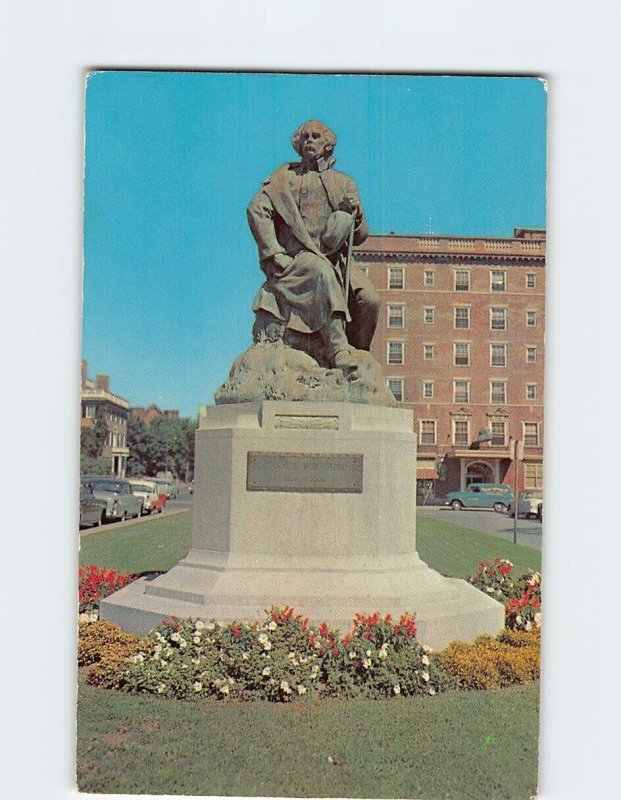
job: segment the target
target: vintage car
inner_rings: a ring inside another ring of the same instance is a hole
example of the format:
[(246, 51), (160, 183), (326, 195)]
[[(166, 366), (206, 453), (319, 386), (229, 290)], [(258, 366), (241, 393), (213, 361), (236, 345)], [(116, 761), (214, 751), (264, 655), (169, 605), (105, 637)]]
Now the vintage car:
[(106, 520), (106, 501), (95, 496), (89, 483), (80, 483), (80, 490), (79, 521), (79, 526), (83, 527), (103, 524)]
[(106, 521), (119, 520), (125, 520), (131, 517), (139, 517), (142, 511), (142, 498), (133, 494), (129, 482), (124, 479), (111, 476), (83, 476), (80, 482), (90, 484), (94, 496), (106, 502), (105, 517)]
[(471, 483), (464, 491), (448, 493), (445, 504), (449, 506), (454, 510), (460, 510), (464, 508), (489, 508), (499, 512), (505, 512), (513, 500), (514, 496), (511, 487), (505, 484), (481, 483)]
[[(517, 508), (517, 515), (520, 516), (542, 518), (542, 513), (543, 497), (541, 489), (525, 489), (518, 493)], [(513, 502), (509, 504), (508, 513), (513, 516), (514, 510)]]
[(142, 513), (147, 514), (160, 513), (164, 510), (166, 499), (165, 495), (161, 493), (155, 481), (145, 478), (130, 478), (128, 480), (133, 494), (142, 498)]

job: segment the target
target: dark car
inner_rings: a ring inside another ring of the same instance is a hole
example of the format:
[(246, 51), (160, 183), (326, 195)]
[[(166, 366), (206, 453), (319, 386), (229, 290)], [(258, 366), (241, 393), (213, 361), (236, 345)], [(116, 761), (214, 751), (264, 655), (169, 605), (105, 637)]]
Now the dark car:
[(94, 495), (91, 484), (87, 483), (81, 483), (80, 490), (79, 523), (80, 527), (83, 527), (103, 524), (106, 520), (106, 501)]
[(123, 520), (133, 517), (139, 517), (142, 512), (142, 499), (131, 492), (131, 486), (127, 480), (110, 476), (84, 476), (80, 482), (90, 484), (94, 496), (106, 502), (105, 516), (106, 521)]

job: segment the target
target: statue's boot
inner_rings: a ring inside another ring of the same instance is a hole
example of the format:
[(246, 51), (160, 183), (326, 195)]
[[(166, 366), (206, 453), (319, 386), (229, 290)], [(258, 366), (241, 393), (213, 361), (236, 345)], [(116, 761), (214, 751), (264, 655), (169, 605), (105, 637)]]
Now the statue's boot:
[[(345, 318), (335, 314), (330, 321), (321, 331), (325, 344), (329, 363), (335, 368), (339, 368), (346, 372), (354, 370), (358, 367), (363, 356), (363, 351), (358, 350), (351, 345), (348, 340), (345, 331)], [(368, 356), (368, 352), (364, 354)]]

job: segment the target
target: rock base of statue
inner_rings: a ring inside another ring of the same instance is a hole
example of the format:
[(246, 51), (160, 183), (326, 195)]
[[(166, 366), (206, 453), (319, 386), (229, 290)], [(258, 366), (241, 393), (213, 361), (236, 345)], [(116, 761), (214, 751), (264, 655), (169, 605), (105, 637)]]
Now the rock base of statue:
[(224, 621), (263, 619), (265, 608), (288, 605), (317, 622), (323, 621), (348, 632), (356, 612), (398, 615), (415, 611), (419, 640), (437, 649), (456, 639), (468, 641), (482, 633), (497, 634), (504, 622), (504, 607), (462, 580), (443, 577), (421, 561), (416, 550), (415, 517), (416, 450), (411, 410), (350, 403), (322, 402), (264, 401), (208, 407), (200, 420), (196, 441), (194, 513), (192, 547), (188, 555), (165, 575), (132, 583), (100, 603), (101, 616), (143, 635), (163, 618), (172, 615)]

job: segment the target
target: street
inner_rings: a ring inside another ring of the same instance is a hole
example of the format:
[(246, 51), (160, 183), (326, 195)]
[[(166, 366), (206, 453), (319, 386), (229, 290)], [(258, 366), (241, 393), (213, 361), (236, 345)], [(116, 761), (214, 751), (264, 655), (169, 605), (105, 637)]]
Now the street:
[[(438, 515), (441, 520), (494, 535), (513, 542), (513, 517), (492, 510), (464, 509), (455, 512), (448, 507), (440, 506), (419, 507), (418, 512), (425, 515)], [(542, 546), (542, 523), (535, 519), (517, 518), (517, 543), (540, 550)]]

